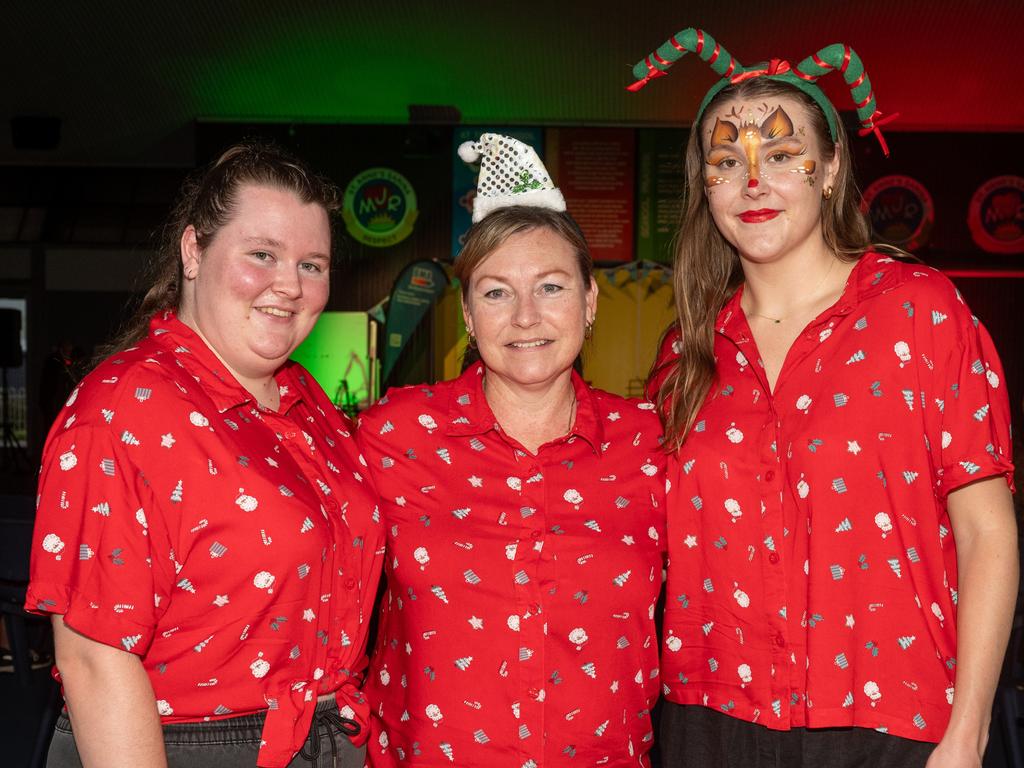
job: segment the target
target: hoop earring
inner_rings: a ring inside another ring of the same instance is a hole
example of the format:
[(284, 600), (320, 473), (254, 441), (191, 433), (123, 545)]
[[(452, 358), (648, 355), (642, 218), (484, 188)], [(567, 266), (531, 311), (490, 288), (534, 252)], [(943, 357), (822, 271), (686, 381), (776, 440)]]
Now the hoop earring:
[(833, 194), (833, 187), (828, 185), (823, 191), (823, 198), (827, 200), (832, 198)]
[(588, 322), (585, 327), (584, 338), (588, 340), (593, 337), (593, 322)]
[(476, 349), (477, 345), (476, 338), (474, 334), (470, 333), (468, 334), (467, 349), (470, 350)]

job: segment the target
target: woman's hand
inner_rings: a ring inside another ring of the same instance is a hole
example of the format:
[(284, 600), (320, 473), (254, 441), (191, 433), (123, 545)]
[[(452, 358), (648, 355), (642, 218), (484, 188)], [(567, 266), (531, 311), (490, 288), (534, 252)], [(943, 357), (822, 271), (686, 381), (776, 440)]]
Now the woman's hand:
[(77, 748), (84, 768), (114, 765), (129, 765), (141, 768), (167, 768), (162, 731), (153, 690), (140, 658), (136, 655), (92, 640), (78, 633), (64, 623), (64, 615), (53, 615), (52, 620), (55, 640), (56, 664), (60, 673)]
[(925, 768), (981, 768), (982, 762), (982, 755), (974, 745), (970, 745), (962, 742), (954, 743), (944, 738), (937, 746), (926, 763)]

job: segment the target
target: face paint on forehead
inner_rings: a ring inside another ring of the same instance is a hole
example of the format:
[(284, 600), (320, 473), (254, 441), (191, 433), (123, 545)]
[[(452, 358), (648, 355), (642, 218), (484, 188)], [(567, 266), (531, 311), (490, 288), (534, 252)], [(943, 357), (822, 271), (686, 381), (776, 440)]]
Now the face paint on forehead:
[[(791, 118), (781, 105), (773, 110), (766, 101), (757, 107), (758, 114), (765, 117), (759, 121), (751, 107), (733, 105), (728, 113), (718, 118), (710, 132), (709, 147), (725, 146), (738, 143), (747, 159), (747, 170), (743, 177), (748, 179), (747, 187), (756, 188), (762, 175), (760, 165), (760, 153), (763, 142), (804, 134), (803, 126), (797, 131)], [(791, 172), (807, 174), (809, 183), (813, 184), (813, 174), (816, 168), (814, 161), (809, 161)], [(728, 183), (728, 179), (720, 176), (708, 176), (705, 181), (707, 186)]]
[(711, 135), (710, 147), (714, 147), (734, 143), (738, 137), (737, 126), (727, 120), (724, 121), (716, 118), (715, 125)]
[(760, 129), (760, 133), (763, 138), (770, 139), (792, 136), (794, 135), (794, 127), (792, 121), (782, 107), (778, 107), (761, 125)]

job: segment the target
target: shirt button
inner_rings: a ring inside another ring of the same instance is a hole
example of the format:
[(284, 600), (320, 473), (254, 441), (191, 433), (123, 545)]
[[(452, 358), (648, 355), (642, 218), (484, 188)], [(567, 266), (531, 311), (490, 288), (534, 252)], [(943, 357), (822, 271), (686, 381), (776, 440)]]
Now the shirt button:
[(765, 480), (768, 482), (774, 481), (775, 473), (773, 470), (768, 470), (765, 474)]
[(769, 554), (768, 558), (770, 563), (774, 565), (779, 563), (780, 558), (778, 553), (773, 551)]
[(349, 577), (344, 581), (344, 585), (346, 589), (351, 590), (355, 589), (356, 585), (356, 579)]
[(531, 535), (530, 533), (531, 538), (535, 539), (540, 538), (541, 534), (542, 535), (540, 530), (536, 530), (531, 531)]
[(780, 647), (785, 647), (786, 641), (782, 634), (778, 634), (775, 639), (776, 644)]
[(328, 499), (325, 504), (326, 509), (333, 512), (337, 511), (339, 507), (338, 506), (337, 502), (332, 499)]
[(528, 695), (532, 698), (536, 700), (539, 696), (539, 691), (536, 687), (532, 687), (527, 690)]
[(540, 610), (540, 606), (536, 603), (529, 604), (529, 612), (534, 615), (539, 614)]

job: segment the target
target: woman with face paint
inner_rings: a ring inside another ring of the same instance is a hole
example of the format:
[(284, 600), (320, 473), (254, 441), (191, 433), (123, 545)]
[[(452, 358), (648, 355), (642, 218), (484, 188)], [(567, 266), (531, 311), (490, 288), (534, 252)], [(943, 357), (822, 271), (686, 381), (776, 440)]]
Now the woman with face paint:
[(780, 59), (745, 69), (706, 33), (692, 29), (679, 33), (636, 67), (637, 89), (688, 52), (696, 53), (724, 77), (704, 97), (686, 149), (687, 196), (675, 264), (678, 321), (668, 333), (649, 385), (662, 413), (670, 452), (669, 566), (661, 674), (666, 698), (660, 734), (664, 765), (979, 766), (987, 741), (991, 704), (1009, 629), (1018, 579), (1017, 539), (1008, 481), (1011, 476), (1008, 408), (1002, 370), (991, 340), (945, 277), (895, 252), (872, 247), (853, 178), (846, 136), (834, 107), (813, 81), (835, 68), (850, 86), (865, 132), (880, 135), (881, 119), (859, 57), (845, 45), (828, 46), (794, 67)]

